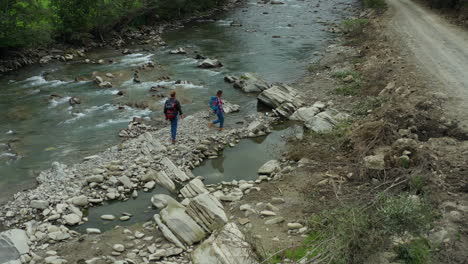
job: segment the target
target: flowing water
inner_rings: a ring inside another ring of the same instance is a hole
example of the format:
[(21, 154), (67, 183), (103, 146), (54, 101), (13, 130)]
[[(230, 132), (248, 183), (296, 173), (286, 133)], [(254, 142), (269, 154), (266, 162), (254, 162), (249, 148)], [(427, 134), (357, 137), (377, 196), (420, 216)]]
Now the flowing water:
[[(206, 108), (208, 99), (218, 89), (224, 90), (225, 99), (242, 106), (242, 114), (253, 113), (256, 109), (256, 96), (244, 94), (223, 81), (224, 75), (234, 75), (245, 72), (256, 72), (270, 82), (293, 82), (305, 73), (308, 64), (316, 58), (314, 51), (321, 51), (334, 36), (322, 30), (326, 28), (323, 22), (337, 22), (349, 14), (342, 9), (355, 0), (305, 1), (287, 0), (284, 5), (261, 5), (252, 0), (248, 0), (243, 6), (220, 15), (215, 20), (195, 22), (181, 29), (165, 33), (163, 37), (169, 46), (160, 48), (136, 46), (130, 47), (133, 53), (126, 56), (113, 49), (96, 50), (86, 55), (92, 59), (115, 60), (112, 64), (87, 64), (79, 62), (57, 63), (26, 68), (0, 77), (0, 203), (17, 191), (30, 186), (38, 171), (48, 168), (54, 160), (70, 164), (79, 161), (82, 157), (94, 154), (119, 142), (117, 131), (125, 127), (134, 116), (156, 118), (161, 116), (162, 99), (151, 95), (148, 88), (161, 84), (177, 90), (186, 114)], [(117, 77), (112, 81), (114, 88), (100, 89), (91, 81), (72, 81), (79, 76), (92, 80), (92, 72), (100, 74), (111, 73)], [(226, 66), (215, 70), (199, 69), (193, 55), (195, 51), (208, 57), (218, 59)], [(133, 70), (150, 60), (162, 65), (154, 69), (140, 72), (141, 84), (132, 83)], [(158, 77), (169, 75), (172, 80), (188, 80), (193, 84), (176, 86), (173, 81), (157, 82)], [(118, 106), (127, 103), (146, 101), (150, 108), (142, 109)], [(189, 55), (169, 55), (168, 50), (183, 46), (189, 51)], [(74, 96), (80, 98), (82, 103), (73, 107), (69, 105), (68, 99)], [(230, 27), (231, 21), (240, 22), (243, 27)], [(117, 96), (117, 91), (125, 91), (125, 96)], [(224, 162), (225, 171), (231, 166)], [(213, 163), (212, 167), (221, 166)]]

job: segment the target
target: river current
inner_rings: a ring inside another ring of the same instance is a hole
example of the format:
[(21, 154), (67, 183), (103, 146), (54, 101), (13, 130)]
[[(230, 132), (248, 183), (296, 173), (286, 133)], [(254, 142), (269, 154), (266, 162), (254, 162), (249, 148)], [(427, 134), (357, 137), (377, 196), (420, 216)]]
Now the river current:
[[(224, 75), (238, 75), (245, 72), (255, 72), (270, 82), (293, 83), (306, 73), (308, 64), (317, 59), (318, 55), (335, 36), (323, 30), (328, 27), (324, 24), (337, 22), (349, 15), (346, 6), (354, 4), (354, 0), (305, 1), (285, 0), (283, 5), (259, 4), (255, 1), (249, 0), (241, 6), (218, 16), (214, 20), (194, 22), (180, 29), (167, 32), (162, 37), (169, 44), (165, 47), (129, 46), (133, 54), (123, 55), (119, 50), (109, 49), (94, 50), (85, 55), (92, 60), (114, 60), (113, 64), (86, 64), (79, 60), (65, 63), (57, 62), (41, 66), (34, 66), (0, 76), (0, 203), (16, 192), (33, 185), (38, 172), (49, 167), (54, 160), (68, 164), (80, 161), (83, 157), (95, 154), (121, 141), (117, 133), (135, 116), (156, 119), (161, 118), (163, 98), (154, 97), (149, 90), (152, 86), (163, 85), (176, 90), (186, 115), (206, 108), (210, 96), (220, 89), (224, 91), (225, 100), (241, 105), (241, 115), (257, 112), (256, 96), (242, 93), (223, 81)], [(207, 57), (219, 59), (225, 66), (214, 70), (196, 68), (198, 61), (193, 57), (194, 51)], [(91, 80), (94, 73), (102, 76), (106, 73), (112, 73), (116, 78), (112, 80), (113, 88), (99, 88)], [(133, 70), (151, 60), (160, 65), (154, 69), (140, 72), (141, 83), (133, 83)], [(170, 55), (169, 50), (182, 46), (189, 51), (189, 55)], [(72, 106), (67, 102), (71, 96), (81, 99), (81, 104)], [(137, 102), (145, 102), (149, 106), (143, 109), (123, 105), (133, 105)], [(191, 84), (175, 85), (174, 80), (187, 80)], [(156, 81), (163, 76), (171, 76), (171, 81)], [(76, 77), (83, 77), (89, 81), (74, 81)], [(243, 26), (239, 27), (229, 26), (233, 21)], [(117, 96), (118, 91), (123, 91), (125, 96)]]

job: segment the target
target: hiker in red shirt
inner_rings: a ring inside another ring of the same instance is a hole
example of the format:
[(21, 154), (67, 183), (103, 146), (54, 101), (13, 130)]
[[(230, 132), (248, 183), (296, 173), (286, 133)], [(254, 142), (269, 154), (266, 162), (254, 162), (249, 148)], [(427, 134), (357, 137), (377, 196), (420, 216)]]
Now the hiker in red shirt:
[(173, 144), (177, 143), (176, 142), (176, 138), (178, 122), (178, 116), (179, 114), (183, 120), (184, 117), (181, 108), (180, 102), (176, 99), (176, 92), (171, 90), (170, 97), (165, 103), (164, 110), (165, 118), (171, 122), (171, 139)]

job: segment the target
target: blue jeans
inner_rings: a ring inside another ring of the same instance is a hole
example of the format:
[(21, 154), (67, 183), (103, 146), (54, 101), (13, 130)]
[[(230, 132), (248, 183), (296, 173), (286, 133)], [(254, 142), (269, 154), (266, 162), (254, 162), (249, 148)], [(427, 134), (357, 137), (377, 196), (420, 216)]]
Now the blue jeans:
[(217, 112), (216, 114), (218, 118), (218, 120), (214, 121), (213, 120), (213, 124), (218, 124), (218, 123), (220, 124), (220, 128), (223, 128), (224, 126), (224, 113), (220, 111), (221, 112)]
[(176, 140), (177, 129), (178, 123), (178, 118), (176, 117), (170, 120), (171, 124), (171, 134), (172, 140)]

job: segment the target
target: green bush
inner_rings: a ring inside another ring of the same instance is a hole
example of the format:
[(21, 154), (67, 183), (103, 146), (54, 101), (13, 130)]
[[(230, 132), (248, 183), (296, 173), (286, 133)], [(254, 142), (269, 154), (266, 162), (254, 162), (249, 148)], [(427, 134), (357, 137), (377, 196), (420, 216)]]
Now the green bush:
[(431, 263), (431, 255), (430, 244), (426, 239), (422, 238), (418, 238), (413, 240), (408, 243), (398, 246), (395, 250), (398, 256), (398, 259), (403, 261), (407, 264), (427, 264)]
[(379, 97), (374, 97), (370, 96), (359, 102), (353, 107), (352, 114), (356, 116), (365, 116), (369, 114), (369, 112), (379, 107), (383, 104), (384, 101), (385, 100)]
[[(301, 247), (279, 254), (274, 260), (278, 263), (281, 259), (288, 258), (296, 260), (306, 256), (326, 263), (364, 263), (371, 255), (384, 249), (388, 245), (390, 237), (404, 234), (416, 235), (429, 231), (435, 219), (435, 215), (431, 206), (423, 200), (416, 199), (408, 194), (396, 196), (380, 195), (372, 206), (363, 207), (352, 205), (348, 205), (332, 210), (327, 210), (312, 217), (310, 223), (311, 234)], [(400, 259), (412, 264), (427, 263), (428, 258), (429, 246), (422, 240), (415, 240), (396, 249)]]
[(335, 94), (346, 96), (354, 96), (358, 94), (360, 89), (362, 88), (362, 83), (359, 81), (354, 81), (353, 83), (342, 85), (335, 89)]
[(342, 21), (341, 26), (344, 31), (344, 32), (353, 37), (357, 37), (363, 35), (365, 26), (369, 23), (369, 20), (364, 18), (357, 18), (359, 19), (354, 19), (346, 20)]
[(388, 233), (392, 233), (401, 234), (407, 231), (415, 234), (419, 234), (430, 229), (435, 219), (435, 214), (433, 213), (433, 209), (428, 203), (416, 196), (404, 195), (393, 197), (381, 197), (377, 209), (377, 214), (385, 231)]
[(364, 7), (368, 8), (383, 9), (387, 7), (385, 0), (362, 0)]

